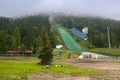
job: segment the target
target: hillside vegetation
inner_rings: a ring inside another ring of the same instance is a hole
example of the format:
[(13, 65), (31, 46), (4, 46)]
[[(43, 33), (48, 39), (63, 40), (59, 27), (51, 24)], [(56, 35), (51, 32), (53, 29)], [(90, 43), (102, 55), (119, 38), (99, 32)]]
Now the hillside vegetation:
[[(33, 50), (33, 53), (36, 53), (38, 49), (40, 49), (44, 46), (43, 43), (43, 37), (46, 32), (49, 36), (48, 40), (49, 39), (52, 46), (54, 49), (56, 44), (62, 44), (62, 41), (56, 29), (52, 28), (51, 30), (51, 26), (49, 22), (49, 17), (50, 15), (41, 14), (41, 15), (28, 16), (19, 18), (14, 18), (0, 17), (0, 52), (4, 54), (6, 50), (17, 50), (25, 52), (23, 51), (27, 50)], [(73, 27), (73, 23), (77, 29), (82, 30), (83, 27), (89, 27), (88, 40), (87, 42), (77, 38), (76, 39), (80, 44), (81, 42), (81, 46), (85, 48), (98, 48), (108, 47), (107, 31), (106, 27), (108, 26), (110, 29), (111, 42), (112, 46), (118, 48), (120, 44), (120, 35), (119, 37), (120, 31), (120, 21), (117, 21), (113, 20), (94, 17), (84, 17), (74, 16), (56, 15), (54, 18), (54, 25), (59, 24), (61, 24), (69, 30), (69, 29)], [(74, 38), (74, 35), (73, 36)]]
[(120, 56), (120, 49), (112, 48), (96, 48), (94, 49), (90, 49), (90, 51), (95, 52), (101, 54), (107, 55), (111, 56), (118, 57)]
[(118, 47), (120, 44), (119, 39), (120, 41), (120, 35), (119, 37), (120, 31), (120, 21), (116, 21), (114, 20), (101, 18), (95, 17), (80, 17), (76, 16), (78, 17), (72, 16), (68, 16), (60, 15), (62, 16), (57, 16), (55, 19), (56, 22), (59, 23), (60, 23), (64, 26), (70, 29), (70, 28), (75, 27), (80, 30), (81, 30), (81, 32), (84, 27), (88, 27), (89, 32), (88, 35), (88, 39), (89, 43), (95, 46), (96, 47), (106, 47), (108, 46), (107, 31), (107, 27), (111, 28), (110, 29), (110, 34), (112, 47)]

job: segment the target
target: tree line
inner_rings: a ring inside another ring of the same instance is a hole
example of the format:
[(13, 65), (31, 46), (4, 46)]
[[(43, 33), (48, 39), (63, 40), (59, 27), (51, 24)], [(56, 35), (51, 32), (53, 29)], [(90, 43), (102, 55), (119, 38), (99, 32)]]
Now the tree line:
[(106, 19), (99, 17), (87, 17), (71, 16), (59, 15), (61, 16), (57, 16), (56, 15), (55, 20), (57, 23), (61, 23), (64, 26), (70, 29), (70, 28), (75, 27), (80, 30), (81, 30), (81, 32), (84, 27), (88, 27), (89, 31), (88, 34), (88, 38), (89, 44), (91, 44), (96, 47), (108, 47), (108, 42), (107, 31), (107, 27), (109, 27), (110, 31), (111, 43), (112, 47), (116, 47), (116, 48), (120, 46), (120, 21), (118, 21), (110, 19)]
[(24, 52), (26, 50), (31, 50), (36, 54), (38, 50), (41, 50), (44, 46), (44, 37), (48, 37), (48, 41), (50, 41), (50, 43), (52, 46), (53, 48), (55, 45), (53, 38), (54, 39), (53, 33), (50, 30), (50, 26), (48, 18), (50, 16), (46, 15), (37, 15), (35, 16), (29, 16), (18, 18), (14, 18), (0, 17), (0, 53), (2, 54), (6, 54), (4, 53), (8, 50), (14, 50)]
[[(26, 50), (31, 50), (34, 52), (32, 53), (37, 53), (37, 51), (42, 49), (43, 48), (45, 44), (44, 45), (44, 41), (45, 33), (48, 40), (49, 38), (50, 42), (50, 43), (53, 48), (58, 44), (62, 42), (58, 36), (56, 36), (56, 34), (58, 35), (57, 31), (53, 29), (54, 30), (51, 30), (51, 26), (49, 22), (49, 15), (41, 14), (43, 15), (25, 16), (27, 17), (16, 18), (0, 17), (0, 53), (5, 53), (5, 51), (10, 50), (16, 50), (24, 52)], [(120, 21), (110, 20), (112, 19), (106, 19), (94, 17), (85, 17), (67, 16), (64, 15), (60, 16), (58, 15), (54, 17), (54, 20), (55, 24), (61, 24), (67, 28), (69, 29), (73, 27), (73, 26), (80, 30), (81, 30), (85, 27), (87, 27), (89, 28), (88, 39), (89, 44), (90, 44), (96, 47), (108, 47), (107, 30), (107, 25), (110, 29), (111, 42), (112, 46), (113, 47), (118, 47), (120, 44), (120, 25)]]

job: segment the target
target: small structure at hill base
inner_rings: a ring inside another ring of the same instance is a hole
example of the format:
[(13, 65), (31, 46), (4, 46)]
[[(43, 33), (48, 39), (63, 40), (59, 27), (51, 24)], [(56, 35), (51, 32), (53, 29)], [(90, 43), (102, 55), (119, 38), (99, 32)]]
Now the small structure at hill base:
[(56, 45), (56, 48), (59, 49), (63, 47), (63, 45)]
[(103, 55), (95, 53), (89, 52), (82, 52), (81, 55), (76, 59), (107, 59), (111, 57), (109, 56)]

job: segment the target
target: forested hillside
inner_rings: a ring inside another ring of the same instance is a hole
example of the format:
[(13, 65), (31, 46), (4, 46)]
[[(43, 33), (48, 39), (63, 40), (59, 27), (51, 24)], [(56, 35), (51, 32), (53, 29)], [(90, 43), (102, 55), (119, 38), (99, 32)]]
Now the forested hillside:
[(33, 50), (34, 53), (37, 53), (35, 52), (43, 47), (42, 41), (43, 42), (42, 40), (45, 33), (47, 33), (49, 36), (49, 40), (50, 40), (53, 47), (55, 46), (54, 42), (52, 41), (54, 41), (54, 37), (52, 33), (51, 31), (50, 33), (50, 26), (48, 18), (50, 16), (46, 15), (39, 15), (35, 16), (29, 16), (13, 19), (12, 18), (0, 17), (0, 52), (4, 53), (7, 50), (17, 50), (22, 51), (29, 50)]
[(80, 30), (81, 30), (85, 27), (88, 27), (89, 31), (88, 35), (88, 39), (89, 43), (95, 46), (96, 47), (108, 47), (108, 42), (107, 31), (107, 27), (111, 28), (110, 29), (110, 34), (112, 47), (118, 47), (120, 44), (120, 21), (110, 20), (112, 19), (107, 19), (96, 17), (81, 17), (71, 16), (67, 16), (61, 15), (63, 16), (57, 16), (55, 19), (57, 23), (60, 23), (64, 26), (70, 29), (70, 28), (75, 27)]
[[(33, 50), (34, 53), (36, 53), (38, 49), (40, 49), (44, 46), (42, 42), (43, 42), (43, 37), (46, 32), (49, 36), (49, 40), (50, 40), (53, 47), (55, 47), (56, 43), (60, 42), (55, 36), (56, 30), (55, 30), (51, 31), (49, 20), (49, 15), (45, 15), (41, 14), (43, 15), (29, 16), (18, 18), (14, 18), (0, 17), (0, 52), (3, 53), (7, 50), (17, 50), (22, 51), (29, 50)], [(106, 47), (108, 46), (107, 35), (107, 26), (110, 27), (110, 31), (111, 41), (112, 47), (118, 47), (120, 44), (120, 21), (111, 20), (107, 19), (100, 18), (82, 17), (70, 16), (66, 16), (62, 15), (64, 16), (55, 16), (54, 19), (54, 24), (61, 24), (67, 28), (69, 29), (73, 27), (73, 26), (80, 30), (84, 27), (88, 27), (89, 28), (89, 32), (88, 37), (89, 44), (93, 45), (96, 47)], [(54, 33), (52, 32), (54, 31)]]

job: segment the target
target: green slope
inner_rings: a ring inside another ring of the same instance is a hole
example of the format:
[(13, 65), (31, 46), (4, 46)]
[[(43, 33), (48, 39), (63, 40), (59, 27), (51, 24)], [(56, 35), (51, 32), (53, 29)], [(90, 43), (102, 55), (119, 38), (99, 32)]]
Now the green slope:
[(68, 50), (71, 51), (81, 52), (85, 52), (86, 51), (81, 48), (80, 47), (77, 43), (68, 32), (63, 29), (62, 27), (59, 27), (57, 28), (62, 39)]

